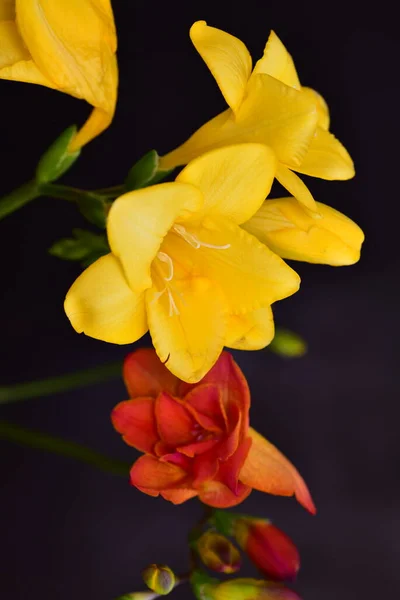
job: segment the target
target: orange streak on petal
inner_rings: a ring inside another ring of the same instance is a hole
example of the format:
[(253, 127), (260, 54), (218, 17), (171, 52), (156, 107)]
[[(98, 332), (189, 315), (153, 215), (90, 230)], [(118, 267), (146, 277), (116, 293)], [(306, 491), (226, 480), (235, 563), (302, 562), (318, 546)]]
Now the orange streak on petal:
[(252, 490), (251, 488), (239, 482), (237, 493), (235, 494), (226, 486), (221, 482), (213, 480), (208, 482), (203, 485), (201, 490), (199, 493), (199, 498), (203, 503), (216, 508), (226, 508), (238, 505), (249, 496)]
[(161, 492), (161, 496), (165, 499), (171, 502), (176, 505), (180, 504), (198, 495), (198, 492), (195, 490), (189, 489), (183, 488), (185, 489), (177, 489)]
[(252, 440), (252, 444), (248, 456), (240, 473), (240, 481), (253, 488), (271, 494), (287, 496), (295, 495), (297, 501), (312, 514), (316, 514), (316, 508), (314, 504), (310, 493), (302, 477), (292, 463), (272, 444), (252, 428), (249, 428), (249, 434)]

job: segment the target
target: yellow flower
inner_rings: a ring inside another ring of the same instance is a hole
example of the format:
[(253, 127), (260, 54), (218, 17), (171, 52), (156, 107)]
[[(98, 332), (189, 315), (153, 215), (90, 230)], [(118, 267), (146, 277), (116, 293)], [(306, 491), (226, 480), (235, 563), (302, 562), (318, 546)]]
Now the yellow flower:
[(118, 73), (116, 54), (117, 39), (110, 0), (0, 0), (0, 78), (43, 85), (85, 100), (94, 107), (91, 116), (72, 142), (71, 151), (77, 150), (108, 127), (114, 115), (117, 97)]
[(239, 226), (255, 214), (270, 191), (276, 167), (275, 154), (262, 144), (241, 144), (211, 151), (194, 160), (180, 173), (175, 182), (161, 184), (128, 193), (118, 198), (112, 206), (108, 216), (107, 230), (111, 253), (101, 258), (82, 273), (72, 286), (66, 297), (65, 310), (74, 328), (92, 337), (117, 344), (128, 344), (137, 340), (149, 330), (158, 356), (174, 374), (185, 381), (196, 382), (204, 376), (217, 360), (224, 346), (254, 349), (266, 346), (274, 336), (270, 304), (296, 292), (299, 285), (299, 276), (264, 245)]
[(221, 30), (209, 26), (203, 21), (198, 21), (191, 27), (190, 34), (193, 43), (212, 73), (230, 108), (209, 121), (199, 129), (181, 146), (161, 158), (160, 168), (167, 169), (184, 164), (203, 153), (213, 148), (241, 142), (261, 142), (272, 148), (279, 160), (275, 178), (308, 209), (316, 211), (315, 202), (308, 188), (293, 171), (325, 179), (348, 179), (354, 176), (354, 168), (351, 158), (340, 142), (328, 131), (329, 117), (327, 106), (322, 97), (312, 89), (301, 87), (292, 58), (275, 33), (271, 32), (262, 57), (252, 70), (252, 59), (245, 45), (237, 38)]
[(364, 234), (358, 225), (337, 210), (318, 202), (316, 204), (320, 218), (314, 218), (292, 197), (276, 199), (268, 199), (251, 219), (241, 226), (264, 243), (274, 252), (283, 258), (339, 266), (355, 264), (359, 259), (361, 246), (364, 240)]

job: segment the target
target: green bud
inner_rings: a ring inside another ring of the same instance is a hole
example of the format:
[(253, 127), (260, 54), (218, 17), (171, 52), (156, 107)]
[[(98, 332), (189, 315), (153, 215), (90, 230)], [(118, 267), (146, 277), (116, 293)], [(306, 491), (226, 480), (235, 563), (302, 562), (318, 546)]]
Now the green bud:
[(158, 595), (152, 592), (131, 592), (133, 593), (128, 593), (123, 595), (119, 597), (115, 600), (152, 600), (158, 597)]
[(150, 590), (160, 595), (167, 595), (172, 591), (176, 584), (176, 578), (174, 573), (167, 565), (161, 565), (153, 564), (150, 565), (142, 571), (142, 576), (144, 581)]
[(70, 168), (80, 155), (80, 150), (73, 152), (68, 151), (70, 143), (76, 134), (77, 130), (77, 126), (71, 126), (62, 133), (52, 144), (42, 156), (37, 166), (36, 173), (36, 178), (39, 183), (48, 183), (58, 179)]
[(174, 170), (159, 170), (159, 163), (160, 159), (156, 150), (151, 150), (135, 163), (128, 173), (125, 183), (127, 191), (137, 190), (158, 183), (170, 174)]
[(102, 256), (109, 253), (110, 251), (105, 234), (97, 234), (81, 229), (74, 229), (73, 232), (74, 237), (61, 239), (56, 242), (49, 250), (49, 254), (64, 260), (79, 261), (85, 268)]
[(268, 349), (278, 355), (290, 358), (295, 358), (304, 356), (307, 351), (307, 342), (298, 334), (289, 330), (279, 328), (276, 331), (274, 339), (268, 347)]

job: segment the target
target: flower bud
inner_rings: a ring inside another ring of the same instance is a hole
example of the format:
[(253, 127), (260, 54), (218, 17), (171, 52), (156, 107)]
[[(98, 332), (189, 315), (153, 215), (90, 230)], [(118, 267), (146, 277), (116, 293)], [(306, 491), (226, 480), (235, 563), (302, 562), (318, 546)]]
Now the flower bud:
[(125, 594), (124, 595), (117, 598), (116, 600), (153, 600), (159, 596), (153, 592), (146, 592), (140, 591), (142, 592), (133, 592)]
[(205, 583), (194, 588), (195, 593), (197, 598), (203, 600), (301, 600), (299, 596), (291, 590), (275, 582), (270, 582), (248, 578), (242, 578), (240, 579), (235, 579), (222, 582), (215, 582)]
[(234, 525), (234, 535), (239, 545), (248, 555), (251, 560), (260, 570), (264, 574), (272, 579), (279, 580), (291, 580), (295, 578), (300, 566), (300, 559), (298, 551), (296, 547), (289, 537), (282, 531), (267, 520), (247, 518), (237, 519)]
[(196, 549), (201, 559), (206, 566), (212, 570), (217, 572), (229, 574), (234, 573), (240, 569), (241, 565), (241, 558), (238, 549), (225, 536), (209, 531), (201, 536), (196, 543)]
[(147, 586), (154, 592), (159, 595), (168, 595), (176, 585), (176, 578), (174, 572), (166, 565), (151, 564), (142, 571), (142, 577)]

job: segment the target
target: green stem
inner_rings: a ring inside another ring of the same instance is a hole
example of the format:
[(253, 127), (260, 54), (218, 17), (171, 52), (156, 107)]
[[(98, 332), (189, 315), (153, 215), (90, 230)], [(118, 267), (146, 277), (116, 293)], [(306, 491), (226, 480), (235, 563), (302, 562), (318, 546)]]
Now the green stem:
[(97, 189), (93, 191), (93, 193), (98, 194), (105, 196), (114, 198), (125, 193), (127, 190), (124, 184), (120, 184), (120, 185), (111, 186), (106, 188)]
[(103, 201), (105, 197), (100, 194), (85, 190), (63, 185), (49, 183), (45, 183), (40, 185), (40, 192), (44, 195), (67, 200), (68, 201), (75, 202), (79, 203), (83, 197)]
[(27, 429), (13, 424), (6, 421), (0, 421), (0, 439), (37, 449), (42, 450), (80, 461), (90, 465), (103, 471), (117, 475), (128, 476), (131, 464), (119, 460), (111, 459), (104, 455), (82, 445), (76, 443), (51, 436), (40, 432)]
[(7, 195), (0, 199), (0, 219), (1, 219), (12, 213), (35, 199), (41, 196), (41, 192), (35, 180), (26, 183), (11, 192)]
[(103, 382), (114, 378), (121, 377), (122, 369), (122, 362), (116, 362), (70, 373), (65, 375), (13, 385), (5, 386), (0, 386), (0, 404), (14, 403), (32, 398), (46, 396)]

